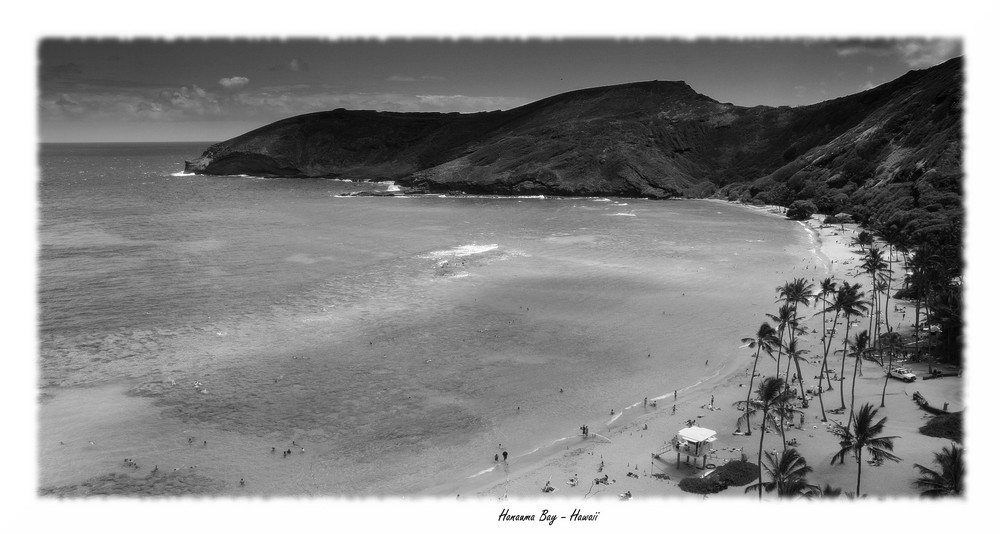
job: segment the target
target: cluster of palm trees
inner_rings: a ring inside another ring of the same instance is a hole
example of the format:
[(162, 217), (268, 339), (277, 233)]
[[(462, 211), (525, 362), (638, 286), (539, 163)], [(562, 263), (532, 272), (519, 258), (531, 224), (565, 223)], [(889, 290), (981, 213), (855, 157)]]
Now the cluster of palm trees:
[[(821, 340), (823, 351), (816, 391), (823, 421), (827, 421), (822, 391), (833, 390), (828, 363), (839, 325), (844, 323), (841, 351), (840, 382), (840, 409), (849, 412), (848, 424), (836, 423), (833, 432), (839, 439), (840, 449), (831, 458), (831, 465), (852, 455), (857, 465), (857, 481), (854, 495), (861, 495), (862, 458), (866, 450), (875, 465), (887, 461), (899, 462), (900, 458), (892, 454), (894, 441), (899, 436), (882, 436), (887, 417), (878, 418), (878, 409), (867, 403), (855, 410), (855, 384), (861, 370), (861, 358), (883, 348), (880, 341), (873, 342), (870, 333), (873, 327), (878, 339), (882, 329), (876, 324), (851, 336), (851, 329), (867, 311), (872, 310), (872, 317), (879, 317), (883, 308), (881, 295), (887, 308), (892, 276), (887, 264), (867, 233), (863, 232), (857, 243), (866, 247), (861, 269), (871, 277), (873, 289), (868, 300), (859, 285), (843, 282), (838, 285), (830, 278), (821, 281), (815, 293), (814, 286), (803, 278), (797, 278), (777, 288), (779, 307), (776, 314), (766, 314), (771, 322), (762, 322), (754, 336), (741, 340), (755, 351), (747, 398), (734, 404), (742, 412), (736, 423), (739, 431), (746, 424), (745, 435), (752, 435), (755, 420), (759, 422), (758, 482), (745, 489), (763, 499), (763, 493), (776, 491), (779, 496), (831, 496), (841, 492), (828, 487), (824, 491), (807, 482), (806, 475), (812, 471), (805, 460), (785, 438), (785, 423), (808, 406), (801, 364), (807, 351), (799, 347), (801, 337), (807, 332), (801, 325), (800, 308), (811, 305), (821, 308), (813, 315), (822, 315), (823, 333)], [(961, 486), (954, 484), (956, 471), (961, 476), (960, 448), (959, 461), (947, 463), (955, 453), (946, 456), (936, 455), (935, 462), (947, 467), (941, 475), (920, 465), (914, 466), (924, 474), (919, 483), (931, 488), (948, 487), (954, 493), (961, 493)], [(775, 360), (774, 375), (761, 378), (757, 388), (753, 388), (762, 352)], [(764, 454), (764, 438), (769, 431), (781, 435), (782, 450)], [(845, 372), (848, 358), (854, 358), (849, 409), (844, 390)], [(794, 361), (798, 391), (788, 379)], [(782, 373), (782, 355), (787, 359)], [(765, 470), (771, 480), (764, 482)]]

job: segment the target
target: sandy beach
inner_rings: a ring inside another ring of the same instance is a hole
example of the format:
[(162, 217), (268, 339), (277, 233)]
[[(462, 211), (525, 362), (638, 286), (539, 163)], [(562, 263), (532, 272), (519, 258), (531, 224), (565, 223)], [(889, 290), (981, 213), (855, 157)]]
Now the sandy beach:
[[(760, 435), (734, 435), (740, 413), (733, 404), (747, 398), (748, 369), (753, 363), (753, 350), (746, 348), (735, 354), (718, 355), (726, 360), (719, 371), (705, 377), (700, 384), (665, 398), (644, 399), (638, 391), (634, 404), (606, 417), (604, 424), (589, 427), (589, 436), (553, 445), (553, 454), (528, 460), (513, 458), (470, 480), (460, 491), (459, 498), (482, 499), (528, 498), (539, 499), (617, 499), (628, 491), (634, 499), (668, 496), (701, 497), (682, 491), (677, 484), (685, 477), (704, 476), (712, 470), (686, 465), (672, 450), (656, 457), (689, 419), (717, 433), (708, 462), (719, 466), (744, 454), (755, 463)], [(951, 413), (963, 410), (962, 376), (925, 380), (926, 363), (912, 367), (919, 378), (910, 384), (890, 378), (879, 415), (888, 417), (885, 435), (897, 436), (894, 453), (902, 459), (899, 463), (887, 462), (879, 466), (863, 465), (861, 491), (863, 495), (885, 497), (916, 497), (911, 484), (916, 475), (913, 463), (932, 465), (933, 453), (950, 444), (950, 440), (922, 435), (917, 431), (931, 416), (917, 407), (911, 396), (917, 391), (938, 408), (946, 402)], [(857, 474), (853, 464), (831, 465), (831, 459), (840, 447), (831, 431), (834, 422), (847, 423), (847, 414), (831, 414), (828, 410), (840, 407), (840, 395), (836, 381), (833, 390), (823, 393), (829, 421), (822, 423), (819, 400), (813, 399), (804, 411), (801, 428), (798, 421), (786, 431), (786, 439), (798, 441), (797, 449), (813, 469), (808, 481), (854, 492)], [(859, 257), (849, 248), (851, 237), (859, 231), (856, 225), (823, 226), (819, 215), (801, 224), (812, 236), (815, 247), (810, 256), (802, 257), (800, 266), (777, 271), (773, 280), (761, 281), (778, 286), (799, 276), (816, 284), (827, 276), (860, 284), (867, 291), (865, 276), (854, 276)], [(799, 311), (808, 333), (801, 338), (801, 346), (809, 350), (803, 369), (807, 387), (814, 386), (822, 357), (820, 308)], [(880, 407), (884, 378), (879, 365), (864, 360), (856, 386), (856, 408), (867, 402)], [(889, 315), (892, 326), (904, 329), (913, 316), (912, 304), (893, 299)], [(746, 312), (759, 314), (758, 323), (766, 320), (765, 312), (773, 313), (777, 306), (764, 302)], [(780, 435), (766, 434), (764, 450), (781, 449)], [(762, 355), (758, 374), (773, 374), (773, 360)], [(744, 487), (732, 487), (712, 497), (735, 497), (743, 494)], [(839, 373), (840, 357), (831, 352), (828, 365)], [(781, 218), (777, 208), (745, 206)], [(850, 370), (844, 383), (846, 403), (850, 405)], [(607, 474), (609, 484), (595, 484), (594, 480)], [(749, 336), (753, 332), (733, 332), (734, 339)], [(900, 280), (901, 267), (896, 267), (893, 280)], [(541, 491), (548, 484), (556, 491)]]

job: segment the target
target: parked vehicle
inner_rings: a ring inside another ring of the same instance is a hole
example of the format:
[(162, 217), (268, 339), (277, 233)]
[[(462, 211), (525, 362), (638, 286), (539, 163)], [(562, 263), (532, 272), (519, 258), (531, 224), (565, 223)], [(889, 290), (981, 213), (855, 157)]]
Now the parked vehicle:
[(891, 377), (908, 382), (912, 382), (916, 380), (917, 376), (909, 369), (905, 367), (898, 367), (891, 369), (890, 374)]

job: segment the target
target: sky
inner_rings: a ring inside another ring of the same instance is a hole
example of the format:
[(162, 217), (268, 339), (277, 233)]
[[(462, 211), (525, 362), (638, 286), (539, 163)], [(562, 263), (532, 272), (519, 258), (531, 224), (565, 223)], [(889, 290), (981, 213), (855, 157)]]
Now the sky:
[(74, 39), (61, 37), (38, 40), (38, 127), (42, 142), (220, 141), (280, 119), (304, 113), (340, 108), (409, 111), (472, 112), (511, 108), (574, 89), (650, 80), (682, 81), (715, 100), (745, 106), (805, 105), (863, 91), (901, 76), (910, 70), (926, 68), (963, 54), (962, 38), (830, 39), (675, 39), (659, 38), (541, 39), (247, 39)]

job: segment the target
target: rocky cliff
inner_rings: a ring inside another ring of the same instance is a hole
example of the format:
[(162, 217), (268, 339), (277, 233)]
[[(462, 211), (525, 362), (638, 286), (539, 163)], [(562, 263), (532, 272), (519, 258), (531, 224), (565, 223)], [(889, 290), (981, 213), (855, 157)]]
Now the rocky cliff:
[(962, 58), (958, 58), (929, 69), (911, 72), (878, 88), (806, 107), (742, 107), (716, 101), (679, 82), (644, 82), (580, 90), (550, 97), (515, 109), (471, 114), (411, 113), (335, 110), (285, 119), (209, 147), (202, 156), (186, 164), (187, 171), (205, 174), (245, 174), (279, 177), (329, 177), (396, 180), (403, 185), (431, 191), (459, 190), (472, 193), (642, 196), (656, 198), (716, 195), (786, 204), (796, 199), (809, 199), (834, 212), (888, 190), (897, 190), (933, 170), (936, 178), (930, 189), (957, 192), (961, 165)]

